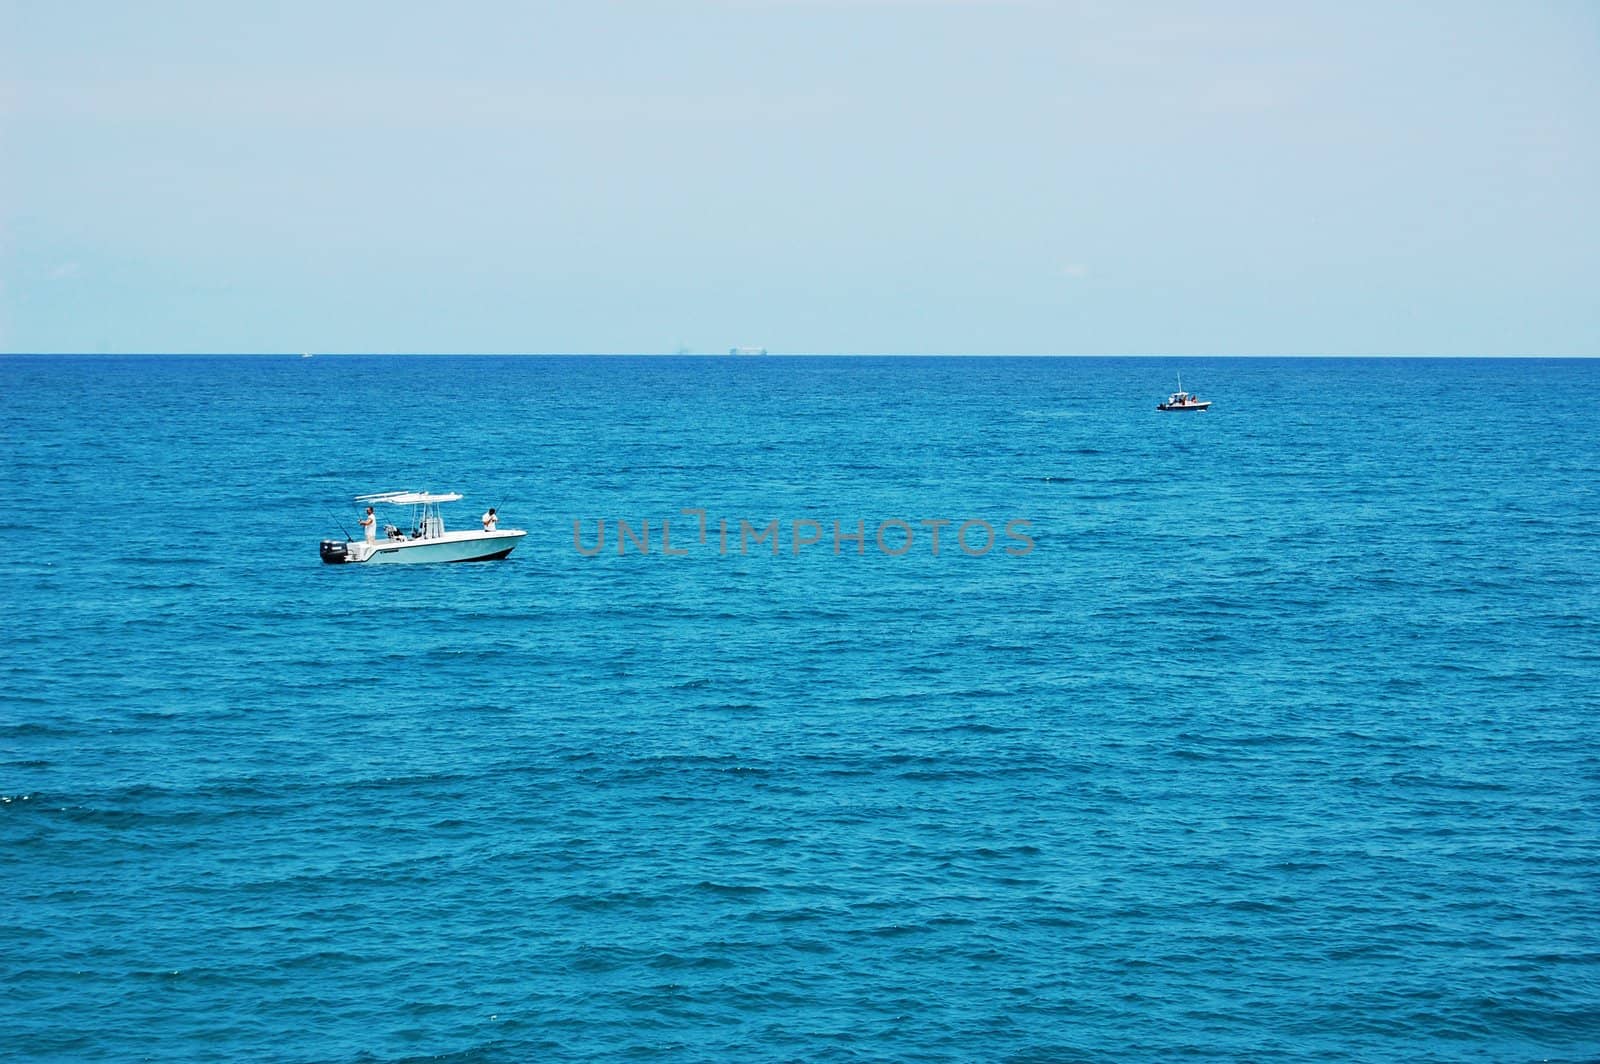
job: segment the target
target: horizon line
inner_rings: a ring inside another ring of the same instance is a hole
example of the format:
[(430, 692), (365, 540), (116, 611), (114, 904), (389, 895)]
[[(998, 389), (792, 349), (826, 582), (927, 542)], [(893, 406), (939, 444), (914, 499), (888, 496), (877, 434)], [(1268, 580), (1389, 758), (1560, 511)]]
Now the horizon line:
[(1437, 354), (1415, 353), (1363, 354), (1318, 353), (1198, 353), (1194, 352), (1082, 353), (948, 352), (773, 352), (737, 355), (721, 352), (675, 351), (521, 351), (517, 352), (429, 351), (329, 351), (323, 352), (255, 351), (173, 352), (157, 351), (0, 351), (0, 358), (316, 358), (411, 357), (426, 358), (700, 358), (739, 361), (766, 358), (1010, 358), (1262, 359), (1457, 360), (1526, 359), (1581, 360), (1599, 358), (1600, 354)]

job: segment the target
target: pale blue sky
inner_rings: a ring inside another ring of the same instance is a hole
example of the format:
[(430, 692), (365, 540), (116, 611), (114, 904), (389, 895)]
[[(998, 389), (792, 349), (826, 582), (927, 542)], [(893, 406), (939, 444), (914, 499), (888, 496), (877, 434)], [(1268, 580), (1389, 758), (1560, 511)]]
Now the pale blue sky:
[(50, 3), (0, 2), (0, 351), (303, 351), (649, 352), (765, 346), (776, 352), (1371, 354), (1600, 354), (1600, 2), (1076, 3), (933, 0), (735, 0), (671, 3)]

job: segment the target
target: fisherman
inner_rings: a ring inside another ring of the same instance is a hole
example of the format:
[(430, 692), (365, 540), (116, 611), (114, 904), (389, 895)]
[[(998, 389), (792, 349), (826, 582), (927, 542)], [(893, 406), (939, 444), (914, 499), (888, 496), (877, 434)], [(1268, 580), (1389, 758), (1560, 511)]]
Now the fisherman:
[(376, 536), (376, 519), (373, 507), (368, 505), (365, 516), (359, 521), (360, 525), (364, 527), (366, 541), (370, 543), (375, 542)]
[(493, 533), (496, 529), (498, 519), (495, 507), (491, 507), (482, 517), (482, 523), (484, 531)]

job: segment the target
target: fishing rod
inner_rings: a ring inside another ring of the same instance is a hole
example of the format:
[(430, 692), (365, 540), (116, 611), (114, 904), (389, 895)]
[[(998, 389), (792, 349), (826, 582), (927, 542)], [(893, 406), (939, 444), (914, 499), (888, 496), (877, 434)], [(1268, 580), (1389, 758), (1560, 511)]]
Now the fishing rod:
[(329, 511), (328, 515), (334, 522), (345, 534), (348, 540), (353, 542), (354, 538), (343, 525), (342, 522)]

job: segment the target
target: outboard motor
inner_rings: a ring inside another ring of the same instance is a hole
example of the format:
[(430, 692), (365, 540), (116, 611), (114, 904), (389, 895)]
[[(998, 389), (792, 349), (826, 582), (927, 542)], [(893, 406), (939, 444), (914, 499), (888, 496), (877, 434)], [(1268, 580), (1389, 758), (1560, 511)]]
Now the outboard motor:
[(320, 552), (323, 563), (336, 564), (351, 562), (347, 542), (332, 540), (323, 540), (320, 544)]

